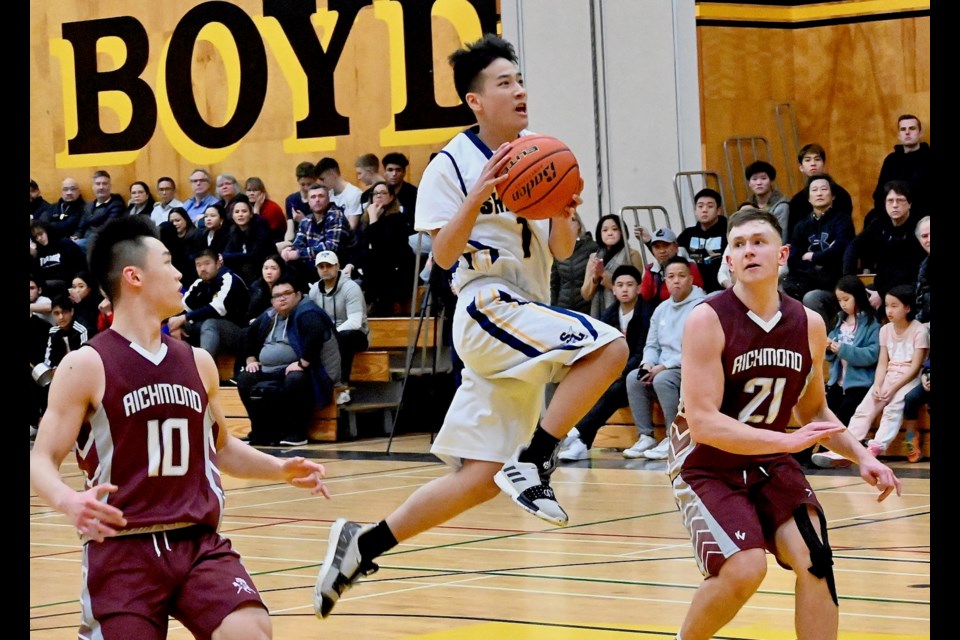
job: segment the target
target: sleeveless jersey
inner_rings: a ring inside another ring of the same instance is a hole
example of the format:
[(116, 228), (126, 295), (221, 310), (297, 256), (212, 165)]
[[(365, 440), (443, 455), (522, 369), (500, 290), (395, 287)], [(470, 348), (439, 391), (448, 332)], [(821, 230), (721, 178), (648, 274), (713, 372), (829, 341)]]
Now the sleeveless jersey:
[[(497, 280), (504, 282), (535, 302), (549, 302), (550, 271), (553, 259), (548, 246), (550, 220), (528, 220), (510, 212), (494, 191), (483, 205), (455, 271), (454, 283), (462, 295), (471, 283), (490, 284)], [(456, 135), (427, 166), (419, 184), (414, 226), (419, 231), (429, 232), (443, 227), (459, 209), (469, 191), (477, 181), (486, 163), (494, 153), (478, 138), (475, 127)], [(523, 130), (520, 135), (530, 135), (531, 131)]]
[[(767, 324), (745, 306), (730, 288), (703, 301), (714, 308), (719, 318), (724, 335), (722, 362), (724, 373), (724, 386), (721, 412), (755, 428), (784, 432), (791, 419), (792, 411), (812, 376), (812, 358), (810, 352), (806, 313), (802, 304), (794, 299), (781, 294), (780, 312)], [(745, 469), (767, 463), (785, 454), (754, 456), (735, 454), (691, 441), (681, 401), (680, 410), (671, 432), (675, 454), (668, 470), (672, 477), (677, 469), (701, 468)]]
[(86, 343), (97, 351), (103, 363), (106, 383), (101, 405), (80, 431), (75, 448), (78, 464), (85, 475), (87, 488), (107, 482), (117, 485), (118, 491), (105, 497), (106, 502), (122, 510), (128, 525), (120, 532), (126, 534), (164, 530), (192, 524), (203, 524), (218, 530), (222, 514), (224, 497), (216, 461), (215, 443), (219, 428), (208, 408), (207, 394), (195, 361), (192, 348), (186, 343), (161, 334), (162, 346), (157, 355), (151, 354), (109, 328)]

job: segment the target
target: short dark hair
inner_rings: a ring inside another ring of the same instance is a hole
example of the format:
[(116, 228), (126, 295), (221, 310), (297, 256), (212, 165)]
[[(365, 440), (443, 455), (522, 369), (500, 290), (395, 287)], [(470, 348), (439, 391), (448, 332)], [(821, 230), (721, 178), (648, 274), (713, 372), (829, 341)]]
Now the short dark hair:
[(922, 130), (922, 124), (920, 120), (917, 116), (910, 114), (903, 114), (898, 117), (898, 124), (904, 120), (912, 119), (917, 120), (918, 128)]
[(912, 320), (916, 317), (917, 309), (915, 308), (917, 305), (916, 291), (913, 285), (903, 284), (892, 286), (885, 294), (896, 298), (904, 305), (911, 308), (907, 315), (907, 320)]
[(831, 193), (835, 196), (837, 195), (837, 185), (832, 176), (826, 173), (816, 174), (807, 178), (804, 189), (808, 196), (810, 187), (814, 181), (821, 180), (827, 181), (831, 189)]
[(39, 190), (39, 186), (35, 180), (31, 179), (30, 182), (30, 188), (32, 189)]
[(340, 166), (336, 159), (329, 157), (323, 157), (316, 165), (314, 174), (318, 176), (324, 172), (331, 169), (335, 170), (339, 175), (340, 171)]
[(95, 281), (99, 283), (108, 299), (115, 303), (120, 291), (120, 280), (123, 267), (131, 265), (144, 267), (146, 252), (145, 238), (159, 239), (156, 226), (147, 216), (136, 216), (124, 216), (110, 220), (99, 230), (89, 249), (89, 265), (91, 274)]
[(295, 272), (291, 269), (282, 269), (280, 274), (277, 279), (270, 288), (271, 290), (277, 286), (283, 284), (288, 284), (297, 292), (303, 293), (303, 288), (301, 280)]
[(670, 258), (664, 263), (663, 267), (662, 272), (665, 273), (667, 268), (672, 264), (682, 264), (686, 266), (688, 270), (692, 272), (692, 268), (690, 266), (690, 261), (678, 254)]
[(51, 310), (55, 308), (59, 308), (64, 311), (75, 311), (75, 304), (68, 294), (60, 294), (55, 296), (51, 302)]
[(798, 153), (798, 163), (802, 163), (804, 156), (813, 154), (818, 155), (823, 162), (826, 162), (827, 157), (825, 149), (819, 143), (810, 143), (803, 146)]
[(308, 161), (305, 161), (298, 164), (295, 170), (295, 174), (297, 179), (305, 177), (314, 177), (316, 173), (314, 164)]
[(906, 198), (908, 202), (912, 204), (912, 197), (910, 184), (903, 180), (892, 180), (884, 184), (883, 190), (885, 198), (891, 191)]
[(92, 175), (92, 179), (96, 180), (97, 178), (104, 177), (111, 179), (110, 174), (105, 170), (96, 170)]
[(409, 166), (409, 161), (403, 153), (397, 152), (391, 152), (383, 156), (382, 165), (385, 167), (390, 164), (397, 165), (405, 169)]
[(782, 238), (782, 228), (776, 217), (768, 211), (763, 211), (752, 207), (740, 209), (731, 216), (728, 223), (728, 235), (732, 232), (734, 228), (753, 221), (758, 221), (767, 223), (775, 230), (778, 238)]
[(327, 186), (320, 182), (315, 182), (308, 187), (308, 192), (313, 190), (322, 189), (329, 194), (329, 190)]
[(703, 188), (694, 195), (694, 204), (702, 197), (708, 197), (714, 199), (717, 207), (721, 207), (722, 203), (722, 199), (720, 193), (710, 188)]
[(449, 62), (453, 68), (455, 89), (461, 100), (466, 103), (466, 93), (473, 92), (477, 89), (477, 83), (483, 70), (496, 60), (503, 58), (515, 64), (519, 63), (513, 45), (492, 33), (487, 33), (481, 39), (458, 50), (449, 56)]
[(159, 188), (159, 184), (162, 182), (168, 181), (169, 182), (176, 188), (176, 183), (173, 178), (172, 178), (168, 176), (163, 176), (158, 179), (156, 184)]
[(204, 257), (208, 257), (212, 258), (215, 263), (220, 259), (220, 253), (214, 248), (208, 246), (203, 248), (193, 255), (193, 260), (196, 261), (196, 260)]
[(753, 175), (760, 173), (765, 173), (771, 181), (775, 181), (777, 173), (775, 168), (768, 162), (761, 160), (757, 160), (748, 165), (745, 170), (745, 178), (749, 181)]
[(632, 264), (624, 264), (617, 267), (612, 274), (612, 281), (614, 282), (621, 276), (625, 275), (633, 277), (638, 284), (640, 284), (642, 280), (642, 275), (639, 270)]

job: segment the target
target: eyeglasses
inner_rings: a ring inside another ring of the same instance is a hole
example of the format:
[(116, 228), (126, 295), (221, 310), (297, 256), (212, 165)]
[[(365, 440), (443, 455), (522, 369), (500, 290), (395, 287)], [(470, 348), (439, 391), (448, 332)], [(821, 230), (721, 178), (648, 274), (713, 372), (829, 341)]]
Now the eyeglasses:
[(174, 187), (159, 187), (157, 188), (159, 192), (170, 191), (174, 190)]
[(62, 187), (62, 191), (65, 192), (79, 191), (79, 187), (75, 186), (71, 187)]
[(288, 291), (277, 293), (272, 294), (271, 299), (274, 300), (278, 300), (283, 298), (287, 298), (294, 295), (295, 291), (292, 290)]
[(196, 183), (207, 182), (211, 181), (207, 178), (199, 178), (195, 179), (191, 178), (190, 181), (192, 183)]

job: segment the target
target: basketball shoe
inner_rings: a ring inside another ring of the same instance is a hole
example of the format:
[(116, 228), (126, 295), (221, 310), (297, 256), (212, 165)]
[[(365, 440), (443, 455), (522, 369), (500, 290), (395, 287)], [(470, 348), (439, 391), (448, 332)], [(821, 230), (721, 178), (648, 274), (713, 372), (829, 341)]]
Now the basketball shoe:
[(540, 466), (531, 462), (520, 462), (519, 455), (526, 447), (521, 445), (495, 476), (494, 480), (501, 490), (523, 509), (540, 518), (558, 526), (566, 525), (569, 517), (559, 504), (553, 491), (549, 484), (549, 477), (557, 466), (557, 452), (555, 448), (553, 455)]
[(360, 555), (357, 541), (360, 535), (374, 528), (375, 524), (364, 525), (341, 518), (337, 520), (331, 528), (328, 540), (328, 549), (316, 580), (314, 594), (314, 610), (317, 618), (326, 618), (344, 591), (351, 587), (360, 577), (369, 576), (378, 570), (379, 566), (371, 562), (364, 563)]

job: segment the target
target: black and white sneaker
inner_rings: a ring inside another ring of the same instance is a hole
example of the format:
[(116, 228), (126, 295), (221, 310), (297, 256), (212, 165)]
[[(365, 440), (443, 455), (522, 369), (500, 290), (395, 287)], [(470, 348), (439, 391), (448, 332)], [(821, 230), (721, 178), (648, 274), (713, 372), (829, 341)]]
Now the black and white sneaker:
[(307, 444), (308, 440), (306, 437), (293, 435), (289, 435), (282, 438), (279, 443), (282, 446), (302, 446)]
[(357, 541), (360, 535), (374, 528), (375, 524), (364, 525), (344, 519), (338, 519), (331, 528), (328, 540), (328, 549), (316, 580), (314, 595), (314, 608), (316, 616), (321, 619), (327, 617), (343, 592), (349, 588), (361, 577), (375, 573), (380, 568), (374, 562), (363, 563), (359, 551)]
[(525, 447), (521, 446), (496, 474), (494, 479), (499, 488), (523, 509), (540, 518), (558, 526), (565, 526), (568, 522), (568, 516), (559, 504), (553, 491), (549, 484), (549, 477), (556, 468), (556, 452), (540, 469), (535, 463), (521, 462), (517, 459)]

